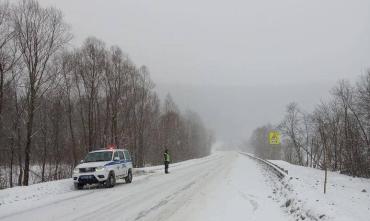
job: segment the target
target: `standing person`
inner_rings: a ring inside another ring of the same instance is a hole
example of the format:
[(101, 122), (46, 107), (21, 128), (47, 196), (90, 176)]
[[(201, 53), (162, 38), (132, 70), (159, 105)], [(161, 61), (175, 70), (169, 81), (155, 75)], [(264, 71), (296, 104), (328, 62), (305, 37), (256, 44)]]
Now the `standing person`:
[(164, 153), (164, 159), (165, 169), (165, 173), (167, 174), (169, 173), (168, 168), (169, 170), (170, 156), (168, 152), (168, 149), (166, 149)]

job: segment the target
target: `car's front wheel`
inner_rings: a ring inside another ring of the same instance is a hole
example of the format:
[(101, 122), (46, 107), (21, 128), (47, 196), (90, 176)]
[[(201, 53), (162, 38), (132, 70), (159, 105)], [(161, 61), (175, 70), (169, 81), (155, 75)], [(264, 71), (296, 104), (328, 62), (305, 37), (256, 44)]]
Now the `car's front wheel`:
[(105, 186), (106, 188), (110, 188), (115, 186), (116, 181), (114, 173), (110, 173), (108, 177), (106, 183), (105, 181)]
[(84, 185), (80, 183), (75, 183), (74, 185), (75, 189), (81, 190), (81, 188), (82, 190)]

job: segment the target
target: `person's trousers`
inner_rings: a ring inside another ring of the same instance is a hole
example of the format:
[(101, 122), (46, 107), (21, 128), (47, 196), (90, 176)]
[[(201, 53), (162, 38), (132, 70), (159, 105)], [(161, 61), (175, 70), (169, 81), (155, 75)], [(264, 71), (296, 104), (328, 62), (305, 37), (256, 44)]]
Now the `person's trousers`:
[(169, 173), (168, 168), (169, 170), (169, 162), (164, 162), (165, 166), (165, 173)]

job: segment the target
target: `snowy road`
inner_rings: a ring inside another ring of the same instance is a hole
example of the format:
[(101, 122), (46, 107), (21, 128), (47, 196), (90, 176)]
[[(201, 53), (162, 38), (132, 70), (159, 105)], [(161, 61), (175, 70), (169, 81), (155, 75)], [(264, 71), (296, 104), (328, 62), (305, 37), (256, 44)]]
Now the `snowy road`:
[(171, 174), (165, 175), (162, 171), (138, 177), (130, 184), (120, 184), (111, 189), (90, 189), (79, 191), (70, 191), (37, 199), (23, 200), (6, 205), (0, 205), (0, 220), (54, 220), (121, 220), (176, 220), (180, 221), (193, 220), (210, 220), (214, 221), (221, 220), (271, 220), (278, 221), (291, 219), (280, 207), (279, 204), (268, 198), (272, 193), (272, 186), (260, 170), (264, 170), (257, 162), (245, 156), (235, 152), (219, 152), (209, 157), (181, 164), (171, 169)]

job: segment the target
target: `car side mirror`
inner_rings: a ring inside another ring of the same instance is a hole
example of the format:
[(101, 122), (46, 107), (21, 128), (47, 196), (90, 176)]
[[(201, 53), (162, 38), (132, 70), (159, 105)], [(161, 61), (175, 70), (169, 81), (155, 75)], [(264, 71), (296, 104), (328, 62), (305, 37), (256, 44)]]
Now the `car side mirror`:
[(118, 157), (114, 157), (114, 161), (119, 161), (121, 159)]

